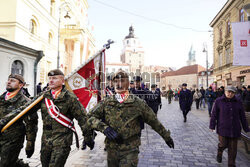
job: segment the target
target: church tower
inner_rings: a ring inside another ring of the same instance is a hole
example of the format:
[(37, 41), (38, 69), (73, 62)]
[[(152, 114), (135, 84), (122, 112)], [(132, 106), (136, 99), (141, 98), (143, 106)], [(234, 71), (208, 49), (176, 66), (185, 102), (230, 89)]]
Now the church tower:
[(137, 72), (141, 73), (142, 69), (142, 68), (144, 65), (144, 50), (139, 40), (135, 35), (133, 26), (131, 25), (129, 28), (129, 34), (124, 38), (123, 43), (123, 49), (120, 57), (122, 63), (126, 63), (130, 65), (130, 72), (139, 73)]
[(196, 64), (195, 55), (195, 51), (193, 50), (193, 46), (191, 46), (188, 56), (187, 66), (188, 64), (188, 66)]

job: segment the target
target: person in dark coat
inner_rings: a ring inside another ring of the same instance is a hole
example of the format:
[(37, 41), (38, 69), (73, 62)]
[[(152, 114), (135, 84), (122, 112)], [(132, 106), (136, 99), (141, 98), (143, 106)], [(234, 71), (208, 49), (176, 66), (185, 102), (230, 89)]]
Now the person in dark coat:
[(205, 106), (205, 89), (202, 87), (201, 86), (200, 92), (202, 95), (200, 101), (200, 109), (202, 106), (203, 104), (203, 108), (207, 108)]
[(250, 112), (250, 85), (248, 85), (247, 90), (245, 94), (244, 101), (243, 99), (244, 108), (246, 112)]
[(217, 96), (218, 97), (222, 97), (220, 96), (224, 95), (224, 86), (222, 86), (218, 89)]
[(113, 85), (112, 78), (112, 77), (110, 74), (107, 78), (107, 84), (105, 92), (106, 92), (106, 97), (109, 96), (113, 95), (115, 92)]
[(142, 99), (146, 101), (144, 102), (147, 102), (147, 91), (141, 87), (141, 83), (142, 79), (140, 76), (136, 76), (134, 77), (135, 85), (135, 89), (132, 90), (132, 93)]
[(41, 88), (42, 83), (40, 81), (36, 87), (37, 94), (40, 94), (38, 93), (42, 92), (42, 86)]
[(188, 113), (191, 109), (192, 102), (193, 98), (190, 90), (188, 88), (187, 90), (187, 85), (188, 84), (184, 83), (182, 85), (182, 90), (180, 91), (179, 100), (179, 104), (182, 111), (183, 113), (184, 121), (185, 123), (187, 119), (187, 115)]
[(157, 114), (159, 106), (160, 104), (161, 106), (161, 98), (160, 93), (156, 90), (156, 86), (157, 85), (153, 84), (151, 86), (151, 91), (148, 91), (148, 100), (147, 102), (149, 107), (153, 110), (155, 114)]
[(211, 117), (211, 112), (214, 101), (216, 97), (216, 94), (213, 92), (212, 87), (209, 87), (207, 91), (206, 92), (205, 97), (207, 98), (207, 102), (208, 108), (209, 117)]
[(217, 160), (220, 164), (222, 161), (222, 156), (224, 149), (228, 148), (228, 166), (231, 167), (235, 167), (235, 161), (237, 153), (237, 142), (241, 135), (241, 128), (243, 128), (245, 132), (249, 132), (248, 122), (247, 121), (245, 115), (245, 113), (241, 100), (235, 96), (236, 92), (236, 88), (232, 86), (228, 86), (225, 90), (225, 94), (215, 100), (214, 107), (213, 107), (211, 119), (209, 128), (213, 131), (216, 126), (217, 133), (219, 136), (219, 140), (217, 156)]

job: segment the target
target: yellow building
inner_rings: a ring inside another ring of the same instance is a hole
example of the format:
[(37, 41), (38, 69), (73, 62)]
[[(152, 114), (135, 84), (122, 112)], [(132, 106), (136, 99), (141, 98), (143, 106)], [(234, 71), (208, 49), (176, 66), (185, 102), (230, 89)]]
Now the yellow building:
[(214, 47), (214, 74), (216, 78), (217, 87), (220, 86), (224, 86), (231, 85), (235, 86), (246, 85), (250, 85), (250, 67), (244, 66), (232, 66), (234, 50), (233, 45), (233, 40), (231, 24), (233, 22), (242, 22), (247, 21), (247, 15), (243, 8), (245, 5), (250, 3), (250, 0), (228, 0), (224, 6), (214, 18), (209, 25), (213, 28), (213, 33), (214, 37), (213, 41)]
[[(20, 44), (36, 50), (42, 50), (45, 56), (42, 59), (38, 65), (38, 75), (37, 82), (47, 83), (47, 77), (46, 75), (49, 70), (59, 67), (67, 74), (71, 71), (88, 57), (95, 52), (94, 40), (90, 32), (87, 27), (87, 13), (88, 5), (87, 0), (44, 0), (40, 1), (36, 0), (0, 0), (0, 37)], [(69, 16), (71, 17), (64, 17)]]

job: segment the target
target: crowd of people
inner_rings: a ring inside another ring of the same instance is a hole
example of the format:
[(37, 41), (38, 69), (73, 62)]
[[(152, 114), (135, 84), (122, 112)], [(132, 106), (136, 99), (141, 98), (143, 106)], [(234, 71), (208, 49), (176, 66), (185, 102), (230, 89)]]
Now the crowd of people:
[[(187, 122), (187, 116), (191, 109), (194, 101), (196, 105), (196, 110), (203, 106), (204, 109), (207, 103), (208, 113), (211, 118), (209, 127), (212, 131), (216, 129), (219, 136), (219, 140), (217, 156), (217, 162), (221, 162), (224, 149), (228, 147), (228, 166), (235, 166), (235, 160), (237, 152), (237, 143), (242, 127), (244, 131), (249, 132), (249, 128), (245, 115), (245, 111), (249, 111), (250, 85), (245, 89), (240, 90), (232, 86), (222, 87), (215, 93), (211, 86), (206, 90), (202, 88), (194, 90), (187, 89), (187, 84), (183, 83), (181, 89), (172, 90), (171, 88), (161, 91), (156, 84), (152, 84), (149, 89), (143, 84), (141, 76), (135, 76), (130, 82), (128, 74), (124, 71), (120, 70), (115, 74), (107, 78), (106, 97), (95, 106), (88, 114), (82, 105), (74, 94), (67, 90), (64, 84), (64, 73), (56, 68), (48, 73), (49, 82), (47, 86), (42, 89), (40, 82), (37, 86), (37, 95), (31, 100), (23, 94), (23, 89), (25, 82), (22, 76), (15, 74), (10, 74), (6, 87), (6, 91), (0, 97), (0, 167), (11, 166), (29, 166), (17, 158), (23, 146), (25, 137), (27, 141), (25, 149), (28, 159), (34, 154), (38, 120), (37, 110), (41, 110), (43, 124), (43, 128), (41, 144), (40, 159), (43, 167), (63, 167), (68, 157), (74, 134), (77, 147), (79, 147), (78, 138), (73, 121), (73, 118), (77, 120), (82, 132), (83, 138), (82, 149), (88, 147), (92, 150), (95, 144), (95, 131), (100, 131), (106, 136), (105, 141), (105, 148), (107, 152), (107, 163), (109, 167), (126, 166), (137, 166), (138, 162), (139, 147), (141, 143), (141, 133), (145, 123), (151, 126), (163, 139), (169, 148), (174, 148), (174, 142), (170, 134), (170, 130), (166, 129), (157, 118), (158, 111), (162, 106), (161, 96), (167, 97), (169, 105), (173, 98), (179, 101), (179, 105), (183, 115), (184, 122)], [(2, 130), (8, 122), (31, 104), (37, 102), (27, 113), (11, 126), (7, 129)]]

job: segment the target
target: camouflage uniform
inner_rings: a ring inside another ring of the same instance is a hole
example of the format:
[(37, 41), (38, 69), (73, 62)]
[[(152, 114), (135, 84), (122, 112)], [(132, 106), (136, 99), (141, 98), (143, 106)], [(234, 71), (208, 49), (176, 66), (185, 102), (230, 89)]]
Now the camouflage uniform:
[[(29, 114), (23, 117), (24, 118), (19, 120), (2, 133), (0, 139), (0, 156), (1, 158), (0, 163), (0, 167), (7, 167), (17, 166), (17, 162), (19, 154), (23, 146), (24, 138), (26, 134), (26, 140), (34, 143), (36, 138), (38, 118), (37, 113), (32, 113), (34, 114)], [(5, 100), (5, 96), (6, 92), (2, 95), (0, 97), (0, 119), (1, 119), (14, 110), (25, 104), (29, 99), (24, 95), (22, 94), (22, 90), (20, 90), (15, 97), (12, 98), (8, 100)], [(33, 149), (31, 148), (27, 148), (26, 146), (26, 149)], [(24, 120), (25, 124), (23, 122)]]
[(105, 142), (107, 150), (108, 155), (107, 156), (108, 162), (108, 166), (110, 167), (114, 166), (115, 167), (137, 166), (138, 161), (139, 147), (141, 143), (140, 138), (141, 128), (140, 123), (140, 119), (151, 126), (154, 130), (162, 136), (165, 141), (168, 141), (170, 137), (170, 131), (165, 129), (163, 125), (161, 124), (152, 110), (143, 100), (131, 94), (125, 102), (120, 103), (116, 100), (115, 96), (111, 96), (98, 104), (91, 111), (88, 115), (89, 117), (88, 121), (88, 125), (92, 128), (102, 132), (109, 127), (113, 128), (119, 135), (123, 139), (119, 143), (106, 137)]
[[(43, 124), (42, 144), (41, 147), (41, 161), (43, 167), (63, 167), (71, 150), (71, 146), (73, 138), (73, 134), (72, 130), (62, 125), (55, 120), (48, 114), (47, 109), (45, 103), (45, 99), (44, 99), (34, 107), (32, 109), (33, 113), (39, 109), (41, 109)], [(85, 124), (87, 119), (85, 110), (74, 94), (70, 92), (64, 87), (61, 92), (57, 99), (53, 99), (50, 91), (46, 91), (44, 94), (44, 98), (47, 98), (53, 101), (54, 104), (58, 107), (60, 112), (67, 117), (72, 120), (75, 118), (80, 126), (84, 135), (85, 136), (90, 136), (84, 139), (88, 141), (92, 139), (90, 135), (91, 133), (88, 129), (87, 131)], [(27, 104), (19, 109), (21, 110), (27, 107), (31, 103), (27, 103)], [(38, 96), (31, 101), (37, 100)], [(15, 114), (17, 111), (12, 113)]]

